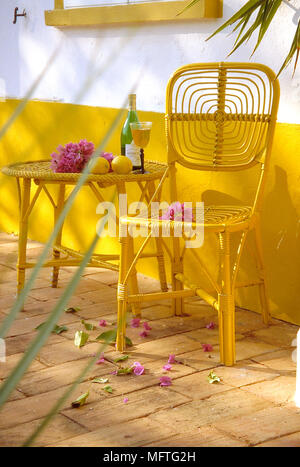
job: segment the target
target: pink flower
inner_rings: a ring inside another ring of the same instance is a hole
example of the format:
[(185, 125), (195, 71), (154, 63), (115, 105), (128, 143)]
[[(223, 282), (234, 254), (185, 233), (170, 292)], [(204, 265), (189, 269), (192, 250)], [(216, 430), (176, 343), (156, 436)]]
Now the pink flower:
[(78, 173), (82, 171), (87, 163), (90, 159), (94, 151), (94, 144), (84, 139), (77, 144), (72, 142), (68, 143), (64, 146), (60, 145), (57, 148), (58, 153), (52, 153), (51, 156), (52, 160), (51, 164), (51, 168), (54, 172), (61, 173)]
[(96, 361), (96, 364), (100, 364), (105, 362), (104, 354), (102, 353), (98, 361)]
[(172, 381), (170, 377), (166, 376), (162, 376), (160, 379), (160, 386), (168, 386), (172, 385)]
[(213, 322), (211, 322), (207, 324), (206, 327), (208, 329), (214, 329), (216, 326), (217, 325)]
[(123, 400), (123, 403), (127, 403), (129, 399), (127, 398), (129, 397), (125, 397)]
[(213, 350), (213, 346), (210, 344), (202, 344), (202, 348), (204, 352), (208, 352)]
[(132, 328), (136, 328), (140, 326), (140, 318), (134, 318), (132, 319), (130, 324)]
[(140, 337), (145, 338), (148, 336), (148, 332), (145, 330), (140, 333), (139, 334)]
[(165, 364), (163, 367), (164, 370), (169, 371), (171, 370), (172, 366), (171, 364)]
[(171, 364), (172, 364), (176, 363), (175, 354), (170, 354), (168, 359), (168, 363)]
[(132, 366), (133, 367), (133, 371), (135, 375), (141, 375), (143, 374), (145, 369), (144, 366), (143, 366), (138, 362), (134, 362)]
[(106, 320), (102, 319), (99, 321), (99, 326), (101, 327), (105, 327), (107, 325)]
[(143, 325), (144, 329), (148, 331), (152, 330), (152, 329), (148, 323), (149, 322), (144, 322)]

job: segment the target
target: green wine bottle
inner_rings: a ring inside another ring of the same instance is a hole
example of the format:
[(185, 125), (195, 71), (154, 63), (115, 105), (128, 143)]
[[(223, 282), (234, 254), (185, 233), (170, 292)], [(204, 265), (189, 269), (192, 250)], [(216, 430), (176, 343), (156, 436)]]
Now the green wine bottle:
[(128, 114), (125, 122), (122, 129), (121, 134), (121, 154), (128, 157), (131, 161), (133, 166), (133, 170), (140, 169), (141, 167), (140, 152), (140, 148), (134, 144), (131, 130), (130, 123), (139, 122), (138, 116), (136, 110), (136, 94), (129, 94), (129, 105)]

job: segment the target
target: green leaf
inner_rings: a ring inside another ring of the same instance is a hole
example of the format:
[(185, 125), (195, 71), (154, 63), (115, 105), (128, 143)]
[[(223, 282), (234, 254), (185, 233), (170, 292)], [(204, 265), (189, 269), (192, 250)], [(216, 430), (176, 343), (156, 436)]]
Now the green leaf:
[(91, 331), (97, 329), (96, 326), (92, 325), (94, 324), (89, 323), (82, 319), (81, 322), (84, 325), (85, 329)]
[(211, 384), (215, 383), (219, 383), (221, 381), (219, 377), (215, 374), (213, 370), (211, 371), (210, 372), (208, 376), (208, 382)]
[(119, 357), (115, 358), (117, 359), (112, 360), (116, 363), (120, 361), (124, 361), (128, 359), (129, 357), (129, 355), (123, 355)]
[(74, 339), (74, 342), (75, 346), (79, 348), (85, 345), (89, 338), (89, 334), (88, 334), (83, 331), (76, 331)]
[(85, 404), (87, 399), (89, 395), (89, 391), (87, 391), (87, 392), (78, 397), (75, 401), (73, 401), (71, 405), (72, 405), (73, 408), (77, 408)]
[(100, 378), (96, 378), (91, 381), (93, 383), (97, 383), (104, 384), (108, 382), (109, 380), (108, 378), (104, 378), (98, 377)]
[[(55, 325), (50, 333), (59, 334), (63, 332), (68, 330), (69, 329), (65, 326), (63, 326)], [(43, 322), (34, 329), (37, 330), (38, 330), (44, 327), (46, 323), (47, 322)]]
[(115, 330), (106, 331), (100, 334), (100, 335), (96, 337), (96, 340), (105, 341), (103, 342), (110, 343), (114, 343), (116, 340), (117, 331), (114, 329)]
[(112, 393), (113, 391), (112, 387), (108, 385), (104, 387), (103, 390), (109, 393)]
[(252, 13), (266, 0), (249, 0), (243, 7), (228, 20), (209, 36), (207, 40), (211, 39), (213, 37), (218, 33), (225, 29), (227, 27), (233, 24), (237, 21), (241, 20), (244, 16), (248, 16), (250, 11), (252, 15)]
[(78, 307), (68, 307), (70, 308), (66, 308), (64, 309), (65, 313), (73, 313), (78, 312), (82, 309)]

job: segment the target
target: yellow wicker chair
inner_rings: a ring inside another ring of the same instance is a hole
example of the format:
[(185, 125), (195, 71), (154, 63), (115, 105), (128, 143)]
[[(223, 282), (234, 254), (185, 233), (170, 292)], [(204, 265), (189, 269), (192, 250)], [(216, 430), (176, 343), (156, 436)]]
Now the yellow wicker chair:
[[(127, 304), (153, 300), (172, 299), (172, 304), (175, 314), (180, 315), (183, 311), (183, 301), (185, 297), (196, 295), (203, 299), (217, 310), (219, 319), (219, 338), (221, 362), (229, 366), (235, 364), (235, 306), (234, 295), (236, 286), (258, 285), (259, 289), (264, 322), (269, 323), (269, 310), (264, 271), (260, 233), (260, 214), (266, 174), (268, 170), (279, 99), (279, 84), (272, 70), (263, 65), (246, 63), (212, 63), (200, 64), (196, 63), (179, 68), (169, 80), (166, 96), (166, 124), (168, 171), (170, 187), (170, 202), (178, 201), (175, 176), (175, 163), (190, 169), (210, 171), (241, 171), (258, 164), (260, 168), (256, 193), (251, 206), (204, 206), (204, 220), (193, 222), (192, 226), (199, 224), (203, 227), (205, 235), (215, 232), (219, 240), (219, 277), (216, 281), (207, 270), (194, 249), (189, 250), (198, 259), (201, 269), (209, 280), (214, 290), (213, 294), (191, 283), (183, 274), (183, 255), (186, 250), (180, 251), (180, 238), (174, 233), (183, 222), (155, 219), (146, 214), (144, 218), (127, 216), (121, 219), (121, 252), (118, 291), (118, 315), (117, 350), (124, 351), (125, 347), (126, 317)], [(153, 234), (162, 236), (166, 223), (170, 229), (173, 246), (171, 254), (172, 274), (172, 290), (165, 292), (129, 295), (127, 286), (128, 280), (144, 248)], [(258, 276), (257, 280), (240, 284), (236, 282), (242, 252), (248, 231), (255, 230)], [(146, 237), (132, 262), (128, 257), (128, 245), (134, 240), (130, 234), (131, 226), (143, 226), (146, 230)], [(232, 258), (231, 247), (231, 237), (234, 232), (240, 232), (241, 236), (236, 255)], [(151, 201), (155, 200), (156, 192)]]

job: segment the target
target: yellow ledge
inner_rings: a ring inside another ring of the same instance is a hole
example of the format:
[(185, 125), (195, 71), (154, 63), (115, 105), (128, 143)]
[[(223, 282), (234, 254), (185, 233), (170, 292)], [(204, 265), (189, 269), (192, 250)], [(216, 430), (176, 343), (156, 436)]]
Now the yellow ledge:
[(222, 17), (223, 9), (223, 0), (202, 0), (198, 3), (177, 17), (177, 14), (182, 11), (184, 7), (190, 3), (190, 0), (181, 0), (177, 1), (133, 4), (109, 6), (63, 9), (63, 3), (56, 2), (57, 9), (45, 11), (45, 24), (51, 26), (83, 26), (105, 24), (134, 23), (138, 23), (162, 21), (172, 21), (193, 20), (207, 18), (217, 18)]

